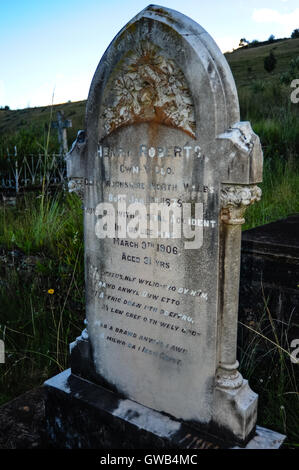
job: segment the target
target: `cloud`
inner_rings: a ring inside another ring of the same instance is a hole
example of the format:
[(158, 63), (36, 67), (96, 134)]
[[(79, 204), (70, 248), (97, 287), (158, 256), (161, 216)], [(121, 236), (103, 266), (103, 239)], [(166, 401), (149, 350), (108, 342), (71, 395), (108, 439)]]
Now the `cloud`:
[(235, 36), (219, 36), (221, 37), (216, 37), (214, 38), (216, 43), (223, 53), (232, 51), (234, 49), (238, 48), (239, 44), (240, 38)]
[(261, 9), (254, 9), (253, 13), (252, 18), (255, 22), (262, 23), (272, 23), (277, 24), (283, 26), (283, 30), (288, 34), (294, 29), (298, 27), (299, 21), (299, 8), (296, 8), (293, 12), (289, 13), (280, 13), (279, 11), (267, 8), (263, 8)]

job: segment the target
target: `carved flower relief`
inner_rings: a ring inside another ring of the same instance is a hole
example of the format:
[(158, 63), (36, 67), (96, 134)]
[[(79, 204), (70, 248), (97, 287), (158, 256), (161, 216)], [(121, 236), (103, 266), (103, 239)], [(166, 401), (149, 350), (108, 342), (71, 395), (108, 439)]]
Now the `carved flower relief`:
[(115, 112), (115, 108), (106, 108), (105, 113), (105, 127), (107, 132), (109, 132), (110, 128), (109, 122), (114, 122), (116, 127), (117, 127), (130, 120), (130, 109), (137, 114), (140, 112), (141, 108), (137, 100), (135, 95), (136, 89), (134, 83), (134, 77), (126, 76), (128, 77), (120, 77), (115, 81), (114, 89), (117, 101), (117, 113)]
[(221, 220), (226, 224), (234, 225), (239, 224), (243, 224), (245, 221), (244, 217), (243, 217), (247, 207), (255, 202), (260, 200), (262, 192), (258, 186), (252, 185), (248, 186), (234, 185), (230, 185), (228, 186), (223, 186), (221, 189)]
[(125, 59), (120, 75), (112, 84), (110, 97), (113, 101), (113, 106), (106, 107), (102, 117), (104, 121), (104, 127), (107, 134), (118, 127), (135, 122), (144, 122), (152, 120), (171, 126), (180, 128), (194, 137), (195, 122), (193, 104), (183, 73), (178, 69), (173, 61), (158, 54), (156, 47), (148, 43), (142, 43), (135, 52)]
[(84, 198), (84, 179), (82, 178), (73, 178), (69, 180), (68, 185), (68, 191), (76, 193), (81, 200), (85, 199)]
[(248, 186), (232, 185), (230, 186), (224, 186), (221, 191), (221, 197), (222, 207), (235, 206), (247, 206), (252, 204), (255, 202), (260, 200), (262, 192), (258, 186)]

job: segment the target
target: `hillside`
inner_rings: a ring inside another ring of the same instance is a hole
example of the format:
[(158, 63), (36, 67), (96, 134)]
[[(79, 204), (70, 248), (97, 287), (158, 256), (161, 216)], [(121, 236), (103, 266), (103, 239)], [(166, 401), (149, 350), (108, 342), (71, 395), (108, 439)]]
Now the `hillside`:
[[(279, 78), (279, 75), (286, 70), (291, 59), (295, 57), (299, 56), (299, 39), (290, 39), (254, 48), (241, 48), (231, 53), (227, 53), (226, 57), (232, 70), (237, 86), (239, 89), (250, 86), (253, 80), (274, 81)], [(0, 145), (2, 139), (6, 136), (22, 129), (28, 128), (30, 126), (40, 132), (50, 120), (50, 106), (42, 106), (44, 107), (27, 108), (19, 110), (8, 110), (0, 109)], [(83, 101), (65, 103), (53, 106), (52, 116), (52, 120), (56, 120), (56, 114), (58, 110), (64, 110), (65, 118), (72, 120), (73, 127), (68, 130), (68, 139), (69, 145), (74, 140), (78, 130), (84, 128), (84, 120), (85, 100)], [(276, 69), (270, 74), (265, 71), (263, 64), (264, 59), (272, 49), (277, 59)]]
[[(8, 134), (12, 134), (31, 125), (39, 134), (50, 121), (51, 111), (51, 106), (44, 106), (42, 107), (27, 108), (19, 110), (6, 110), (0, 109), (0, 144), (1, 142), (1, 137)], [(69, 145), (75, 138), (78, 130), (84, 128), (84, 117), (86, 100), (82, 101), (65, 103), (53, 106), (52, 113), (52, 121), (57, 120), (57, 111), (62, 110), (64, 111), (65, 118), (72, 120), (72, 127), (67, 130)], [(57, 130), (53, 130), (50, 132), (57, 134)]]
[[(299, 55), (299, 38), (297, 39), (289, 39), (287, 40), (253, 48), (243, 48), (235, 50), (234, 52), (225, 54), (234, 76), (238, 88), (250, 85), (251, 80), (270, 80), (272, 81), (279, 78), (280, 74), (287, 70), (290, 61)], [(272, 50), (277, 60), (275, 70), (270, 74), (264, 70), (264, 58), (269, 54)]]

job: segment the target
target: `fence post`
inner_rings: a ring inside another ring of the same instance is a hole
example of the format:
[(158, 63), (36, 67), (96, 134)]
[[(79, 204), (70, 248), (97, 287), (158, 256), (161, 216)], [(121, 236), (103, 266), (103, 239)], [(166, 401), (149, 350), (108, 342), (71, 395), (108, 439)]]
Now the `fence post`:
[[(9, 188), (14, 190), (16, 197), (22, 189), (30, 184), (34, 186), (41, 183), (44, 175), (45, 179), (45, 183), (48, 185), (60, 183), (64, 183), (66, 170), (65, 165), (64, 154), (53, 155), (49, 156), (48, 169), (43, 160), (42, 159), (40, 154), (35, 165), (34, 159), (32, 155), (27, 157), (23, 156), (19, 163), (17, 156), (17, 149), (15, 146), (14, 153), (8, 154), (6, 174), (0, 171), (0, 189)], [(31, 158), (31, 165), (30, 162), (30, 156)]]
[(19, 189), (19, 179), (18, 166), (18, 162), (16, 159), (15, 164), (15, 174), (16, 188), (16, 192), (18, 195)]
[(15, 172), (16, 188), (16, 194), (18, 194), (19, 190), (19, 176), (18, 167), (17, 152), (17, 148), (15, 145), (14, 149), (15, 163)]

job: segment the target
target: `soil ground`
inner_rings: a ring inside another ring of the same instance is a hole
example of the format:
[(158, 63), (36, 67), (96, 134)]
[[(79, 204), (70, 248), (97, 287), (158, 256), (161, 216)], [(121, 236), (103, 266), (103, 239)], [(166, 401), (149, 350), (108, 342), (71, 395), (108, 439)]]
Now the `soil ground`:
[(44, 392), (43, 387), (39, 387), (28, 392), (1, 406), (0, 409), (0, 449), (45, 449), (47, 446), (44, 436), (45, 423), (44, 419)]

